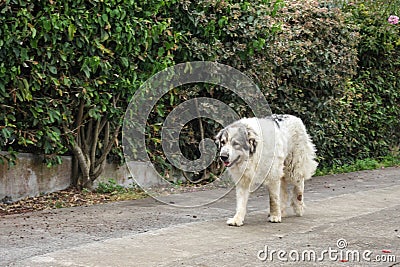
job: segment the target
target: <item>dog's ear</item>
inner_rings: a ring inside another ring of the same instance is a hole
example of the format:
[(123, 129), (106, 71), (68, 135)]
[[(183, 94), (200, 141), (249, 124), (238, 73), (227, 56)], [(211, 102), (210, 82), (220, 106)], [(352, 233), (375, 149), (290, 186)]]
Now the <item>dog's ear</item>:
[(217, 145), (220, 150), (221, 144), (221, 140), (220, 140), (222, 135), (224, 131), (224, 129), (223, 129), (221, 130), (220, 130), (218, 134), (214, 137), (215, 141), (215, 142)]
[(250, 154), (251, 154), (255, 153), (257, 145), (257, 137), (258, 137), (254, 130), (250, 128), (247, 128), (247, 132), (248, 138), (249, 148)]

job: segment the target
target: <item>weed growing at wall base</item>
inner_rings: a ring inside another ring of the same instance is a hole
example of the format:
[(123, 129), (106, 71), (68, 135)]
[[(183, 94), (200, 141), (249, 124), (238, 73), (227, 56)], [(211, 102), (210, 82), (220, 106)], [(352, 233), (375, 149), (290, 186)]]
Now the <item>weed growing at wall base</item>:
[(330, 167), (324, 167), (317, 170), (315, 176), (322, 176), (331, 174), (346, 173), (365, 170), (372, 170), (381, 168), (390, 167), (400, 166), (400, 155), (389, 155), (378, 159), (373, 159), (369, 158), (355, 161), (351, 164), (337, 165), (335, 164)]

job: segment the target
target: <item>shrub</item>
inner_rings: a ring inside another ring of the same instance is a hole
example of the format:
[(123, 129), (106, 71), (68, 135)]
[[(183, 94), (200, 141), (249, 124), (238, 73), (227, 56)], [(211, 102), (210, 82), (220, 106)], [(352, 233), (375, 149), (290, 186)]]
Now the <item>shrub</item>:
[[(338, 165), (358, 159), (385, 155), (397, 147), (400, 135), (398, 92), (400, 55), (399, 25), (392, 25), (386, 19), (396, 11), (397, 1), (354, 1), (350, 4), (332, 1), (301, 0), (283, 1), (256, 0), (248, 1), (183, 0), (119, 1), (53, 1), (7, 0), (0, 5), (0, 95), (0, 149), (11, 151), (30, 151), (47, 154), (47, 164), (57, 163), (58, 155), (71, 154), (75, 155), (74, 170), (74, 183), (85, 187), (97, 178), (107, 157), (121, 158), (122, 154), (119, 143), (121, 119), (130, 98), (141, 84), (156, 72), (176, 63), (197, 60), (219, 61), (243, 71), (257, 82), (269, 101), (273, 112), (295, 114), (304, 120), (318, 148), (321, 166)], [(174, 170), (162, 154), (160, 128), (164, 119), (173, 108), (189, 98), (204, 96), (216, 98), (230, 105), (242, 116), (252, 116), (240, 98), (220, 87), (198, 84), (172, 90), (160, 100), (149, 118), (147, 132), (150, 156), (167, 175)], [(198, 143), (201, 138), (213, 136), (221, 125), (205, 119), (197, 119), (184, 127), (181, 141), (184, 155), (193, 160), (199, 156)], [(204, 176), (218, 167), (216, 163), (199, 176)]]
[(351, 5), (345, 6), (345, 10), (351, 13), (351, 23), (358, 25), (361, 38), (358, 47), (358, 71), (348, 89), (345, 100), (351, 111), (351, 121), (347, 128), (347, 134), (353, 141), (353, 146), (345, 156), (351, 159), (368, 158), (376, 158), (391, 154), (399, 147), (400, 133), (400, 107), (399, 103), (400, 95), (399, 87), (400, 75), (399, 71), (400, 61), (400, 25), (393, 25), (388, 22), (388, 17), (398, 11), (399, 1), (356, 1)]
[[(281, 112), (295, 113), (304, 119), (318, 149), (321, 167), (351, 163), (358, 159), (382, 157), (389, 154), (399, 146), (400, 115), (398, 82), (400, 77), (398, 72), (399, 62), (399, 25), (390, 25), (387, 19), (396, 6), (395, 1), (354, 1), (350, 5), (342, 2), (321, 5), (316, 1), (290, 1), (279, 13), (283, 22), (282, 30), (266, 53), (272, 57), (267, 61), (271, 64), (274, 84), (269, 85), (268, 95), (274, 110)], [(271, 76), (267, 75), (266, 84)]]
[(278, 12), (277, 18), (282, 25), (282, 30), (266, 48), (264, 52), (266, 55), (264, 73), (260, 73), (258, 77), (274, 112), (279, 113), (288, 113), (296, 115), (303, 119), (317, 147), (320, 165), (328, 165), (339, 159), (343, 159), (351, 141), (347, 139), (346, 126), (351, 119), (347, 104), (340, 100), (347, 87), (347, 83), (357, 73), (357, 49), (359, 38), (357, 25), (348, 22), (350, 15), (333, 6), (323, 6), (317, 1), (307, 0), (309, 1), (287, 1), (285, 7)]
[[(176, 3), (169, 13), (173, 18), (172, 27), (181, 34), (181, 39), (174, 53), (174, 59), (176, 63), (201, 60), (214, 61), (232, 66), (255, 78), (255, 72), (261, 61), (259, 57), (263, 54), (264, 48), (280, 28), (273, 18), (283, 1), (254, 0), (250, 1), (217, 1), (211, 0), (191, 1), (181, 0)], [(159, 101), (149, 121), (147, 145), (150, 149), (149, 156), (156, 164), (159, 171), (163, 172), (165, 176), (172, 177), (176, 171), (166, 159), (161, 146), (161, 124), (172, 109), (187, 99), (197, 97), (208, 97), (221, 100), (226, 103), (242, 116), (251, 115), (251, 111), (247, 108), (239, 97), (222, 87), (202, 84), (196, 84), (188, 86), (183, 86), (169, 94)], [(217, 122), (200, 118), (187, 124), (182, 130), (180, 142), (183, 155), (192, 160), (200, 157), (199, 142), (205, 137), (212, 138), (220, 126)], [(191, 180), (196, 180), (208, 178), (210, 173), (218, 173), (219, 161), (215, 161), (207, 170), (197, 173), (184, 174)]]
[[(317, 0), (280, 2), (258, 1), (236, 3), (228, 1), (221, 2), (208, 0), (196, 2), (179, 1), (179, 7), (174, 15), (174, 28), (179, 29), (183, 37), (174, 59), (183, 61), (200, 60), (215, 60), (232, 66), (244, 72), (256, 80), (270, 103), (273, 113), (289, 113), (300, 116), (305, 121), (318, 148), (321, 163), (329, 165), (333, 161), (344, 158), (351, 140), (346, 140), (346, 128), (352, 118), (348, 111), (349, 105), (341, 99), (347, 89), (348, 83), (357, 72), (357, 48), (359, 39), (358, 28), (355, 23), (349, 23), (350, 14), (342, 12), (337, 8), (320, 6)], [(217, 98), (231, 105), (241, 116), (252, 116), (251, 112), (242, 107), (242, 103), (233, 93), (226, 94), (225, 89), (210, 87), (190, 87), (190, 94), (183, 90), (180, 98), (203, 96)], [(201, 123), (194, 122), (187, 130), (189, 139), (184, 139), (189, 156), (194, 154), (194, 158), (199, 156), (197, 140), (201, 140)], [(219, 126), (204, 120), (203, 124), (208, 124), (206, 136), (213, 136)], [(157, 160), (163, 159), (162, 154), (157, 154)], [(164, 100), (163, 107), (169, 107)]]
[(173, 63), (172, 52), (179, 37), (170, 31), (170, 20), (166, 18), (157, 18), (159, 11), (174, 2), (157, 0), (141, 2), (133, 1), (37, 1), (24, 0), (2, 2), (0, 16), (1, 30), (0, 51), (0, 85), (1, 121), (0, 148), (4, 149), (32, 151), (47, 154), (49, 166), (58, 161), (58, 155), (73, 154), (75, 159), (73, 172), (74, 184), (88, 187), (100, 174), (108, 154), (114, 146), (114, 152), (121, 154), (120, 147), (116, 146), (122, 119), (127, 102), (141, 83), (154, 73)]

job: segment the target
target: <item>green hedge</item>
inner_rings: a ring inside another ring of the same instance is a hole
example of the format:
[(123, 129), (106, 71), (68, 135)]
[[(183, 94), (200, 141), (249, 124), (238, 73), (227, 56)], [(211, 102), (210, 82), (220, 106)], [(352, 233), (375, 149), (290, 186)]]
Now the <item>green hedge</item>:
[(47, 154), (47, 165), (58, 163), (62, 154), (75, 154), (73, 177), (75, 185), (89, 185), (101, 172), (106, 157), (112, 149), (113, 155), (121, 156), (120, 142), (115, 139), (119, 136), (120, 124), (129, 99), (142, 82), (155, 73), (174, 63), (172, 53), (180, 36), (171, 31), (171, 20), (167, 17), (158, 17), (160, 11), (170, 7), (174, 1), (83, 1), (78, 0), (54, 1), (7, 0), (0, 4), (0, 102), (2, 111), (0, 115), (0, 145), (2, 150), (35, 152)]
[[(230, 65), (246, 73), (259, 84), (271, 106), (273, 112), (294, 114), (303, 118), (317, 146), (321, 166), (349, 163), (357, 159), (378, 157), (394, 152), (399, 145), (399, 63), (400, 25), (390, 25), (386, 19), (396, 11), (397, 1), (355, 1), (350, 5), (325, 1), (306, 0), (280, 1), (257, 0), (247, 1), (215, 1), (211, 0), (191, 1), (178, 0), (172, 1), (48, 1), (8, 0), (0, 4), (0, 122), (0, 149), (12, 151), (32, 151), (46, 154), (50, 165), (58, 160), (58, 155), (73, 153), (76, 144), (93, 159), (102, 159), (108, 144), (113, 142), (112, 157), (121, 157), (120, 142), (108, 137), (109, 133), (117, 130), (128, 101), (140, 84), (159, 70), (177, 63), (195, 60), (210, 60)], [(176, 105), (191, 97), (207, 96), (223, 100), (243, 115), (251, 115), (240, 99), (221, 88), (200, 85), (175, 89), (160, 100), (149, 120), (148, 130), (150, 155), (166, 173), (172, 169), (162, 153), (159, 141), (160, 123)], [(220, 126), (206, 119), (188, 125), (183, 132), (189, 134), (182, 138), (182, 147), (187, 158), (196, 158), (201, 125), (205, 127), (205, 136), (212, 136)], [(84, 142), (98, 123), (102, 127), (95, 140), (94, 155)]]
[(265, 82), (270, 84), (266, 93), (270, 100), (274, 111), (280, 113), (288, 113), (297, 115), (305, 121), (309, 132), (318, 149), (318, 154), (320, 165), (328, 165), (337, 160), (353, 159), (347, 154), (348, 148), (352, 144), (351, 140), (346, 140), (347, 136), (345, 129), (348, 122), (343, 119), (347, 113), (347, 107), (339, 100), (346, 89), (347, 84), (357, 72), (357, 46), (359, 42), (359, 34), (355, 23), (349, 23), (350, 15), (333, 6), (318, 5), (318, 1), (290, 1), (278, 15), (283, 24), (283, 29), (268, 49), (270, 69), (273, 74), (272, 79), (267, 76)]
[(349, 84), (343, 100), (348, 107), (348, 126), (345, 130), (346, 136), (352, 139), (354, 144), (347, 155), (350, 160), (356, 158), (378, 158), (390, 154), (399, 156), (400, 134), (400, 92), (399, 88), (400, 74), (400, 24), (394, 25), (388, 23), (389, 15), (399, 15), (400, 1), (396, 0), (387, 1), (379, 0), (377, 1), (358, 1), (357, 4), (345, 7), (345, 11), (351, 13), (350, 21), (358, 26), (360, 35), (360, 41), (358, 47), (358, 68), (357, 73)]

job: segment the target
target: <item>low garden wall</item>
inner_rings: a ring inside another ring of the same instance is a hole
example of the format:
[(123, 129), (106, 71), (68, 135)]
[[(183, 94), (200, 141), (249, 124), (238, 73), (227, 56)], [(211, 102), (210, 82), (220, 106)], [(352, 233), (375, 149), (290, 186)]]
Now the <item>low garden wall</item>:
[[(10, 166), (6, 163), (0, 165), (0, 201), (3, 200), (15, 201), (28, 196), (36, 196), (45, 193), (49, 193), (68, 188), (71, 183), (71, 176), (72, 162), (71, 157), (66, 156), (62, 158), (62, 164), (49, 167), (45, 164), (43, 156), (27, 153), (19, 153), (14, 166)], [(130, 186), (133, 182), (131, 175), (125, 165), (121, 166), (116, 164), (107, 164), (103, 173), (95, 182), (95, 186), (100, 182), (106, 182), (110, 179), (114, 179), (119, 184), (126, 186)], [(154, 174), (149, 171), (151, 169), (138, 171), (138, 176), (146, 172), (145, 178)]]

